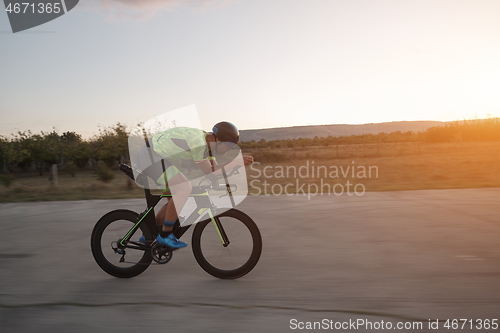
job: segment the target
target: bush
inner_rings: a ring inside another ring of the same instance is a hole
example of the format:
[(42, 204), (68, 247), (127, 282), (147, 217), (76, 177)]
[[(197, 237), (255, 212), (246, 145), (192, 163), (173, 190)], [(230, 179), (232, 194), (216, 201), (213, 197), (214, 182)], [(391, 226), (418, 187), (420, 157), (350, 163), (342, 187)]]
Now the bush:
[(100, 181), (107, 183), (114, 179), (114, 175), (111, 171), (105, 164), (100, 163), (97, 165), (96, 172), (97, 176)]
[(2, 174), (4, 175), (0, 175), (0, 181), (4, 186), (8, 188), (13, 183), (14, 179), (14, 177), (12, 175), (8, 174)]
[(72, 176), (70, 177), (76, 177), (76, 168), (74, 164), (72, 164), (66, 167), (67, 172)]

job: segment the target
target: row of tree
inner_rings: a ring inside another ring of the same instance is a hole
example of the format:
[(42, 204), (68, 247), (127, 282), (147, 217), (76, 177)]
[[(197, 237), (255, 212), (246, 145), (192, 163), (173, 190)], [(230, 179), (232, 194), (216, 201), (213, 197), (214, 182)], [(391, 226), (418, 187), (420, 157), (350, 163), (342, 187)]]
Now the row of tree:
[(244, 142), (239, 145), (243, 148), (291, 148), (313, 146), (324, 146), (362, 144), (415, 142), (426, 143), (465, 142), (492, 141), (500, 141), (500, 118), (489, 118), (487, 119), (482, 119), (458, 121), (449, 123), (443, 126), (432, 127), (422, 132), (417, 132), (409, 131), (405, 132), (397, 131), (388, 133), (368, 134), (334, 137), (330, 136), (326, 137), (302, 138), (286, 140), (279, 140), (267, 141), (264, 139), (257, 141)]
[[(46, 133), (34, 134), (29, 131), (25, 132), (20, 132), (9, 137), (0, 137), (0, 169), (3, 173), (29, 171), (36, 171), (41, 175), (53, 164), (58, 164), (62, 169), (73, 170), (77, 168), (95, 168), (99, 162), (104, 163), (111, 167), (115, 167), (118, 163), (129, 160), (128, 151), (128, 132), (124, 125), (119, 123), (115, 126), (100, 129), (98, 134), (91, 139), (85, 140), (80, 135), (73, 132), (67, 132), (60, 134), (54, 131)], [(378, 143), (417, 142), (428, 143), (457, 142), (500, 141), (500, 118), (489, 118), (481, 120), (459, 121), (448, 124), (444, 126), (430, 128), (422, 132), (402, 132), (398, 131), (389, 133), (369, 134), (334, 137), (301, 138), (290, 140), (259, 141), (243, 142), (239, 145), (243, 148), (291, 148), (313, 146), (325, 146)]]
[(263, 139), (256, 141), (243, 142), (239, 145), (243, 148), (292, 148), (314, 146), (326, 146), (358, 144), (373, 143), (413, 142), (419, 139), (419, 133), (411, 132), (412, 131), (406, 132), (397, 131), (389, 133), (369, 134), (355, 135), (335, 137), (331, 136), (324, 137), (304, 138), (281, 140), (277, 140), (267, 141)]
[(118, 123), (117, 125), (99, 130), (99, 134), (88, 140), (84, 140), (79, 134), (72, 132), (67, 132), (60, 134), (54, 131), (46, 133), (34, 134), (29, 131), (25, 132), (19, 132), (9, 137), (0, 137), (0, 169), (5, 173), (36, 170), (41, 176), (52, 164), (58, 164), (62, 169), (73, 170), (77, 168), (96, 167), (100, 161), (114, 167), (119, 162), (128, 160), (128, 132), (122, 124)]

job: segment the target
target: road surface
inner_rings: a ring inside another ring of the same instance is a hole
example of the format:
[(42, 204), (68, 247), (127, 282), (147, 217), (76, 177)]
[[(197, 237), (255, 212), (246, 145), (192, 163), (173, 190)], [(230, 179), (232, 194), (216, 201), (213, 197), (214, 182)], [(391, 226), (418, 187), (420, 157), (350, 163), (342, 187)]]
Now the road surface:
[(239, 280), (219, 280), (205, 273), (197, 264), (189, 247), (175, 252), (172, 262), (162, 266), (152, 266), (141, 275), (131, 279), (116, 279), (104, 273), (93, 260), (89, 244), (91, 229), (100, 216), (113, 209), (124, 208), (141, 211), (145, 208), (143, 200), (104, 200), (0, 204), (0, 332), (132, 332), (143, 331), (168, 332), (293, 332), (316, 322), (335, 331), (335, 325), (343, 331), (353, 331), (352, 323), (358, 320), (357, 332), (370, 331), (362, 322), (414, 325), (421, 322), (421, 332), (428, 331), (429, 320), (439, 319), (440, 332), (448, 319), (500, 319), (500, 189), (484, 189), (411, 191), (367, 193), (362, 196), (316, 196), (309, 200), (303, 196), (263, 196), (247, 198), (239, 207), (255, 220), (262, 232), (264, 245), (261, 260), (252, 272)]

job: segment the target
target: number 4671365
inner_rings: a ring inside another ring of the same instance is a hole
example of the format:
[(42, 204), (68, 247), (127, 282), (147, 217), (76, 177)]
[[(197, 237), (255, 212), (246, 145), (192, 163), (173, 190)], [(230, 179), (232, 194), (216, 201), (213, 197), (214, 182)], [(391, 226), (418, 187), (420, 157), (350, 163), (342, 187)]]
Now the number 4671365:
[(48, 13), (46, 14), (54, 13), (56, 14), (61, 12), (60, 3), (36, 3), (38, 4), (32, 3), (27, 2), (25, 3), (9, 3), (5, 10), (9, 13), (16, 13), (14, 14), (23, 13), (41, 13), (39, 14)]
[(451, 320), (449, 318), (443, 326), (448, 329), (454, 329), (452, 330), (461, 329), (498, 329), (499, 325), (498, 324), (498, 319), (483, 319), (485, 320), (479, 319), (474, 320), (472, 319), (455, 319)]

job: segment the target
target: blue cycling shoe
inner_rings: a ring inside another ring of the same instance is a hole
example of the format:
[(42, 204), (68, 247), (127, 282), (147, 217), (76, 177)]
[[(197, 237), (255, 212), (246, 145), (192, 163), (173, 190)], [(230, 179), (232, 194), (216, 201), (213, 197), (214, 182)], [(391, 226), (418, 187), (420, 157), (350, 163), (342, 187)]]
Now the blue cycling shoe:
[(187, 246), (188, 244), (184, 242), (179, 241), (173, 234), (169, 234), (166, 238), (160, 236), (160, 234), (159, 233), (156, 239), (157, 243), (176, 249), (182, 248)]
[(138, 242), (146, 244), (144, 243), (146, 243), (146, 239), (144, 235), (143, 235), (139, 238)]

